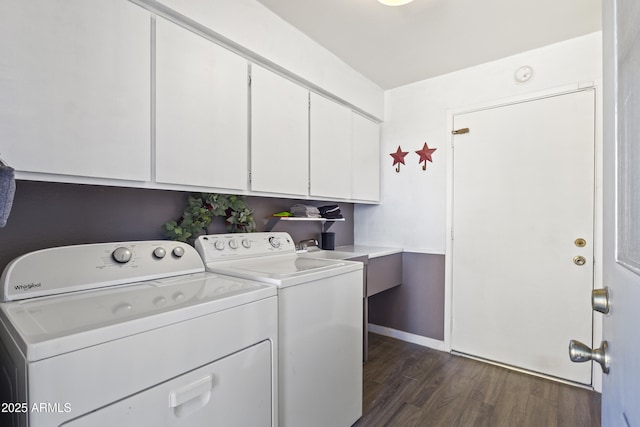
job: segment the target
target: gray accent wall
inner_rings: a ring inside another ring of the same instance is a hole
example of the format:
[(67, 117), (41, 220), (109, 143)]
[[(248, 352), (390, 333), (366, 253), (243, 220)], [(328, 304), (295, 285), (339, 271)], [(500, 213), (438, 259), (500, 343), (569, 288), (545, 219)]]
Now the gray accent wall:
[(438, 340), (444, 340), (444, 300), (445, 278), (445, 259), (444, 255), (404, 252), (403, 257), (403, 274), (402, 285), (369, 297), (369, 323)]
[[(0, 273), (13, 258), (32, 251), (57, 246), (103, 242), (119, 241), (165, 239), (161, 227), (166, 222), (180, 217), (187, 203), (188, 192), (157, 190), (30, 181), (17, 181), (16, 192), (12, 209), (6, 226), (0, 229)], [(288, 210), (295, 202), (320, 206), (334, 203), (330, 202), (260, 197), (247, 197), (248, 206), (253, 209), (258, 231), (264, 231), (267, 217), (276, 212)], [(289, 222), (276, 224), (273, 231), (288, 231), (296, 242), (304, 239), (319, 238), (321, 223)], [(339, 203), (340, 208), (347, 221), (333, 224), (330, 230), (336, 232), (336, 246), (353, 244), (353, 204)], [(215, 218), (209, 228), (209, 233), (226, 233), (223, 218)]]
[[(163, 239), (162, 223), (180, 218), (186, 204), (188, 192), (28, 181), (18, 181), (14, 203), (7, 225), (0, 229), (0, 272), (13, 258), (32, 251), (56, 246), (116, 241)], [(394, 329), (438, 340), (444, 339), (444, 255), (438, 255), (404, 252), (402, 285), (372, 296), (369, 300), (369, 322)], [(332, 202), (260, 197), (247, 197), (249, 208), (254, 210), (258, 231), (264, 231), (266, 218), (277, 212), (287, 210), (296, 202), (321, 206)], [(352, 245), (354, 241), (353, 226), (353, 204), (338, 203), (346, 221), (335, 223), (330, 230), (336, 232), (336, 246)], [(274, 227), (274, 231), (288, 231), (295, 241), (319, 237), (321, 227), (319, 223), (295, 222), (281, 222)], [(219, 217), (209, 227), (209, 233), (226, 233), (223, 220)]]

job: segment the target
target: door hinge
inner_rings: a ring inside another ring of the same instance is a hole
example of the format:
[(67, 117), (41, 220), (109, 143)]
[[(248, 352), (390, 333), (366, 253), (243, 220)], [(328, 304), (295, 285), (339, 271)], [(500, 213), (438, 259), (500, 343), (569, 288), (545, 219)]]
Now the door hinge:
[(453, 135), (466, 134), (470, 132), (470, 129), (468, 128), (460, 128), (462, 129), (453, 130), (452, 133)]

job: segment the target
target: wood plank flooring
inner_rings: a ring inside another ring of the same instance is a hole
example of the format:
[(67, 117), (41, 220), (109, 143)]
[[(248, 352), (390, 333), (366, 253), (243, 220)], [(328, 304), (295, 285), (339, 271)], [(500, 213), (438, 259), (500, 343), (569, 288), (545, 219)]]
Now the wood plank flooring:
[(521, 427), (600, 427), (600, 394), (594, 392), (528, 375), (375, 334), (369, 333), (369, 360), (364, 364), (363, 381), (363, 416), (354, 426), (358, 427), (381, 426), (421, 427), (426, 426)]

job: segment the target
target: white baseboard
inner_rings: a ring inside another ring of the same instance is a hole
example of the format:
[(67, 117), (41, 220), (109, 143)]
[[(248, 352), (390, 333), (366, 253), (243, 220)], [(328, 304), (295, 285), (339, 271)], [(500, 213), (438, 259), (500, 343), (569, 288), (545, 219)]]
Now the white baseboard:
[(437, 340), (430, 338), (386, 327), (369, 323), (367, 329), (371, 332), (401, 340), (437, 350), (441, 351), (445, 351), (444, 341)]

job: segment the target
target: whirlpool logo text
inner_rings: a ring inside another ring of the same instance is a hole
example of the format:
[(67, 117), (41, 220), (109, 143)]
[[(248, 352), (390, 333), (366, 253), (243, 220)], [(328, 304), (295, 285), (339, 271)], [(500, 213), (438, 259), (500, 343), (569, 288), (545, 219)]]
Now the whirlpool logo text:
[(19, 284), (14, 286), (14, 289), (18, 291), (25, 291), (29, 290), (33, 288), (38, 288), (42, 286), (43, 285), (39, 282), (37, 283)]

